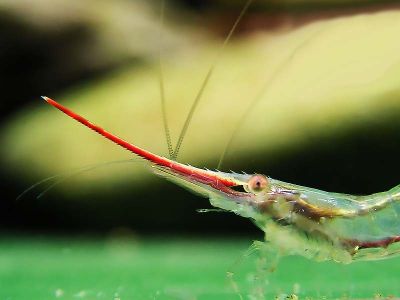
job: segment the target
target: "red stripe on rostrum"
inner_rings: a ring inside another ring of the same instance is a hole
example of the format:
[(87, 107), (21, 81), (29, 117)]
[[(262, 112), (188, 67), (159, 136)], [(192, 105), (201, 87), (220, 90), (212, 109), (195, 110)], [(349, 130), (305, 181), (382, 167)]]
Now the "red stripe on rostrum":
[(344, 243), (353, 247), (358, 247), (358, 249), (373, 248), (386, 248), (391, 244), (398, 242), (400, 242), (400, 236), (392, 236), (394, 237), (390, 237), (379, 240), (373, 241), (363, 241), (350, 239), (344, 240)]
[(122, 147), (131, 152), (155, 164), (166, 167), (179, 173), (186, 176), (190, 176), (197, 181), (207, 184), (215, 188), (220, 190), (224, 187), (229, 187), (236, 184), (231, 180), (222, 178), (203, 170), (185, 165), (166, 158), (152, 153), (134, 145), (120, 138), (96, 125), (57, 102), (47, 97), (43, 96), (42, 98), (50, 104), (72, 118)]

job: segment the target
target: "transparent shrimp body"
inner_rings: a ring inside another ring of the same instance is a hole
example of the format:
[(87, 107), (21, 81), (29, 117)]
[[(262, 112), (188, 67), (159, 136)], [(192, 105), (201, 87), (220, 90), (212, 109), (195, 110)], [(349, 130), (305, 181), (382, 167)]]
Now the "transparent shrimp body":
[(269, 247), (273, 247), (279, 255), (289, 255), (296, 254), (320, 261), (329, 260), (345, 263), (363, 259), (380, 259), (392, 256), (400, 252), (400, 224), (398, 216), (400, 208), (400, 185), (386, 192), (365, 196), (354, 196), (323, 191), (291, 184), (269, 178), (259, 174), (249, 175), (206, 170), (183, 164), (147, 151), (116, 136), (91, 122), (48, 97), (43, 97), (47, 102), (77, 121), (120, 146), (152, 163), (156, 172), (170, 180), (210, 199), (211, 205), (251, 219), (265, 232), (265, 239)]
[[(252, 219), (257, 226), (265, 232), (265, 238), (268, 247), (272, 247), (281, 255), (299, 255), (319, 261), (330, 260), (343, 263), (350, 263), (356, 260), (380, 259), (390, 257), (400, 252), (400, 224), (398, 216), (400, 209), (400, 186), (387, 192), (374, 194), (367, 196), (353, 196), (345, 194), (332, 193), (291, 184), (269, 178), (263, 175), (246, 175), (231, 173), (213, 172), (221, 177), (234, 179), (237, 185), (228, 190), (221, 190), (215, 189), (204, 183), (199, 183), (194, 179), (164, 171), (159, 173), (164, 174), (175, 182), (209, 198), (212, 205), (219, 208), (233, 212), (241, 216)], [(240, 193), (238, 187), (242, 187)]]
[(387, 258), (400, 253), (400, 224), (398, 214), (400, 210), (400, 186), (386, 192), (363, 196), (353, 196), (345, 194), (331, 193), (323, 191), (286, 183), (277, 180), (269, 179), (270, 184), (269, 191), (264, 194), (264, 198), (258, 206), (260, 215), (256, 223), (265, 233), (266, 240), (279, 249), (281, 253), (287, 255), (296, 254), (319, 261), (326, 260), (332, 260), (343, 263), (348, 263), (358, 260), (369, 260)]

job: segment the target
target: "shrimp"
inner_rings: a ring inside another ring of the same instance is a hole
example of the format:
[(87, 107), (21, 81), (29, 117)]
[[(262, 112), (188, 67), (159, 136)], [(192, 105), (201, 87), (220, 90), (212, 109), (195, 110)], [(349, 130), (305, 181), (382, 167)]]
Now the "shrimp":
[(246, 174), (230, 173), (197, 168), (153, 153), (128, 142), (96, 125), (52, 99), (43, 96), (44, 101), (111, 141), (151, 163), (154, 172), (177, 184), (203, 196), (208, 197), (212, 206), (252, 220), (265, 234), (265, 241), (255, 245), (268, 251), (278, 258), (285, 255), (298, 255), (318, 261), (332, 260), (339, 263), (347, 264), (361, 260), (375, 260), (393, 257), (400, 253), (400, 224), (399, 220), (400, 204), (400, 184), (389, 191), (365, 196), (355, 196), (337, 193), (332, 193), (288, 183), (274, 179), (262, 174)]
[[(363, 196), (354, 196), (345, 194), (333, 193), (283, 182), (262, 174), (242, 174), (197, 168), (177, 161), (179, 151), (191, 119), (212, 73), (220, 53), (218, 53), (216, 59), (210, 67), (190, 109), (175, 147), (172, 146), (166, 115), (164, 86), (160, 54), (160, 91), (163, 120), (168, 149), (169, 158), (158, 155), (126, 141), (96, 125), (47, 96), (42, 96), (46, 102), (100, 135), (149, 162), (154, 172), (172, 182), (209, 199), (212, 206), (221, 210), (232, 212), (242, 217), (248, 218), (260, 229), (264, 232), (264, 241), (255, 241), (248, 251), (260, 251), (261, 256), (258, 274), (258, 284), (253, 292), (256, 298), (263, 298), (263, 280), (265, 270), (274, 270), (282, 256), (297, 255), (317, 261), (333, 261), (344, 264), (365, 260), (375, 260), (394, 257), (400, 253), (400, 224), (398, 215), (400, 210), (400, 185), (386, 192)], [(242, 16), (252, 1), (248, 0), (240, 15), (225, 40), (221, 50), (225, 47)], [(236, 128), (223, 153), (218, 164), (218, 168), (222, 165), (222, 161), (237, 130)], [(242, 116), (241, 122), (260, 97), (257, 96)], [(165, 15), (161, 12), (161, 25)], [(234, 289), (239, 293), (233, 282)], [(279, 73), (279, 66), (275, 73)], [(289, 62), (293, 53), (286, 62)]]

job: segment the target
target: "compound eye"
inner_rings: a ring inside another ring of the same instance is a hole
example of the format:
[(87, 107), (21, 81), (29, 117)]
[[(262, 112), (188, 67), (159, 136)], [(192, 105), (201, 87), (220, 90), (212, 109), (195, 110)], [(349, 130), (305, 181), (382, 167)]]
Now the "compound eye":
[(263, 191), (267, 188), (268, 188), (269, 184), (267, 177), (263, 175), (257, 174), (251, 177), (248, 182), (248, 189), (253, 193), (259, 193)]

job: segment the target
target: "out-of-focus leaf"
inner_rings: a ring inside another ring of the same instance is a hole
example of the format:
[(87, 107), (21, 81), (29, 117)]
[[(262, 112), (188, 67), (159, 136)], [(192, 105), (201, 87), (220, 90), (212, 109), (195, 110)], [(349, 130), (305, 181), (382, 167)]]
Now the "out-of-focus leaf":
[[(159, 47), (176, 49), (183, 41), (182, 32), (178, 32), (177, 27), (173, 30), (166, 23), (161, 29), (159, 18), (160, 8), (158, 3), (150, 3), (146, 1), (129, 1), (125, 0), (107, 1), (92, 1), (62, 0), (58, 1), (40, 0), (33, 2), (29, 0), (5, 0), (0, 2), (0, 20), (4, 16), (11, 17), (22, 26), (28, 27), (33, 31), (43, 32), (43, 34), (61, 34), (72, 28), (77, 28), (76, 35), (86, 31), (87, 37), (77, 49), (72, 64), (86, 63), (95, 66), (113, 63), (129, 58), (157, 56)], [(66, 61), (72, 58), (66, 56)], [(171, 15), (167, 21), (173, 19)], [(164, 38), (160, 40), (161, 33)], [(69, 45), (70, 48), (77, 45)]]
[[(377, 14), (361, 15), (314, 23), (292, 31), (257, 35), (232, 43), (226, 48), (189, 128), (178, 160), (200, 166), (214, 167), (222, 150), (243, 112), (250, 105), (254, 105), (232, 146), (236, 161), (256, 156), (268, 160), (270, 154), (284, 149), (297, 147), (310, 142), (310, 136), (330, 135), (400, 110), (400, 43), (398, 37), (400, 30), (400, 12), (386, 12)], [(128, 153), (93, 133), (45, 104), (38, 97), (38, 105), (20, 113), (2, 133), (2, 162), (17, 174), (30, 175), (32, 180), (40, 179), (43, 175), (63, 172), (86, 164), (131, 157)], [(50, 95), (77, 112), (114, 133), (140, 146), (159, 154), (167, 154), (162, 124), (156, 66), (140, 69), (127, 69), (110, 75), (106, 78), (66, 92), (62, 95)], [(174, 142), (175, 141), (194, 97), (220, 45), (210, 43), (197, 46), (176, 61), (164, 62), (168, 117)], [(128, 182), (134, 186), (148, 179), (148, 172), (137, 164), (127, 169), (109, 168), (106, 173), (92, 172), (67, 188), (70, 193), (95, 180), (101, 193), (101, 182)], [(268, 83), (268, 87), (257, 103), (252, 102)]]
[[(362, 6), (366, 7), (378, 4), (381, 5), (387, 3), (396, 3), (392, 0), (385, 0), (381, 1), (377, 0), (259, 0), (255, 2), (258, 7), (273, 8), (282, 8), (286, 9), (301, 8), (305, 9), (309, 8), (314, 9), (322, 8), (355, 7), (353, 6), (362, 7)], [(226, 0), (220, 0), (216, 1), (210, 1), (221, 3), (225, 5), (233, 5), (231, 4), (240, 5), (244, 0), (236, 0), (232, 1)]]
[[(15, 103), (32, 101), (33, 95), (48, 93), (71, 87), (84, 78), (92, 78), (98, 76), (127, 64), (136, 65), (148, 61), (154, 61), (158, 56), (159, 48), (163, 49), (165, 56), (179, 55), (180, 51), (191, 44), (190, 39), (198, 41), (202, 39), (200, 31), (190, 27), (190, 35), (187, 34), (187, 26), (177, 25), (177, 20), (183, 19), (184, 13), (178, 14), (167, 8), (166, 13), (167, 17), (163, 25), (160, 24), (160, 2), (118, 0), (114, 1), (40, 0), (36, 1), (24, 0), (8, 1), (0, 1), (0, 77), (2, 81), (2, 94), (4, 99), (0, 104), (3, 116), (17, 110)], [(14, 93), (17, 87), (19, 93)]]

